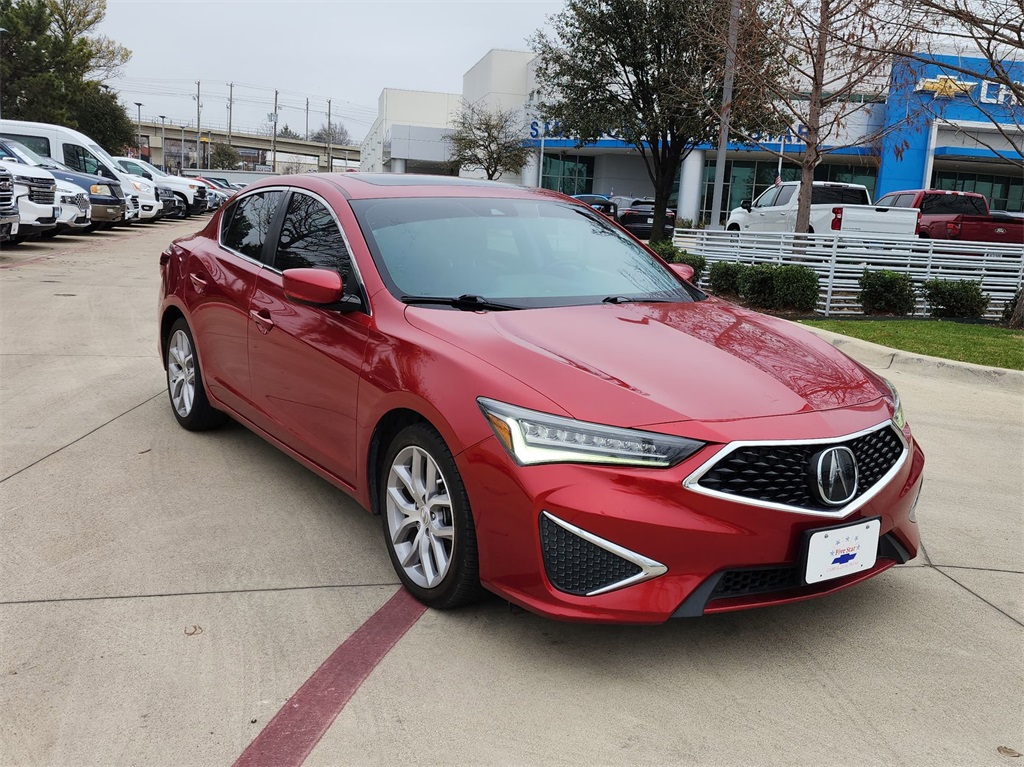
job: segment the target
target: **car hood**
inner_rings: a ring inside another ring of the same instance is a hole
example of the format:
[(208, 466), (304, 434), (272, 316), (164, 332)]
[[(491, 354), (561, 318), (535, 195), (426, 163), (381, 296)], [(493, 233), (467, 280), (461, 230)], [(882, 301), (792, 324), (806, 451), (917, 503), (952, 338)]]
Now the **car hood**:
[(884, 395), (859, 365), (822, 340), (787, 322), (751, 312), (715, 299), (685, 304), (614, 304), (498, 312), (469, 312), (410, 307), (405, 311), (410, 324), (494, 365), (541, 393), (578, 419), (624, 426), (637, 426), (693, 420), (713, 421), (795, 414), (861, 405)]

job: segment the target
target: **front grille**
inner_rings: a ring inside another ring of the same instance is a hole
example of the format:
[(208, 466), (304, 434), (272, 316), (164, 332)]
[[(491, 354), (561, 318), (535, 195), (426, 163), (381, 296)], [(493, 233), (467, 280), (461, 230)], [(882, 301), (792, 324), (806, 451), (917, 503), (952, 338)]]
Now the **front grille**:
[(585, 595), (616, 583), (622, 582), (643, 572), (642, 568), (578, 536), (543, 515), (540, 520), (540, 530), (544, 565), (549, 580), (556, 589), (573, 595)]
[(14, 200), (13, 181), (10, 174), (5, 173), (0, 176), (0, 208), (5, 208), (11, 206)]
[(74, 204), (81, 209), (87, 209), (90, 205), (90, 203), (88, 195), (84, 193), (78, 193), (74, 198)]
[(125, 199), (125, 195), (121, 186), (116, 184), (110, 184), (110, 188), (114, 196), (121, 200)]
[(134, 195), (130, 195), (127, 200), (129, 208), (133, 210), (139, 210), (139, 201), (138, 197)]
[(196, 191), (196, 197), (204, 199), (207, 197), (207, 188), (203, 185), (199, 185)]
[(740, 569), (726, 571), (718, 582), (709, 599), (725, 598), (794, 589), (802, 585), (802, 580), (798, 566), (780, 566), (775, 567)]
[(904, 449), (903, 443), (893, 427), (889, 426), (851, 440), (827, 444), (750, 445), (731, 451), (700, 478), (697, 484), (702, 488), (755, 501), (767, 502), (816, 511), (836, 511), (826, 506), (817, 498), (812, 457), (827, 448), (841, 445), (849, 448), (856, 458), (859, 475), (858, 488), (852, 502), (869, 490), (897, 463)]
[(158, 199), (162, 201), (169, 201), (174, 199), (174, 194), (172, 190), (168, 188), (162, 187), (158, 187), (156, 191)]
[(29, 191), (29, 198), (31, 202), (43, 205), (54, 205), (56, 197), (56, 185), (54, 181), (34, 180), (27, 183)]

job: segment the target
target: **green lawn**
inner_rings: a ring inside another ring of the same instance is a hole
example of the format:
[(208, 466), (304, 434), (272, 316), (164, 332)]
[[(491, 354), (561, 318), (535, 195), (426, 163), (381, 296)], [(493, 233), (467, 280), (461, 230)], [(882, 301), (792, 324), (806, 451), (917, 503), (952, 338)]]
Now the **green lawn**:
[(883, 345), (895, 349), (953, 360), (1024, 371), (1024, 331), (1007, 329), (993, 326), (934, 320), (807, 320), (804, 324)]

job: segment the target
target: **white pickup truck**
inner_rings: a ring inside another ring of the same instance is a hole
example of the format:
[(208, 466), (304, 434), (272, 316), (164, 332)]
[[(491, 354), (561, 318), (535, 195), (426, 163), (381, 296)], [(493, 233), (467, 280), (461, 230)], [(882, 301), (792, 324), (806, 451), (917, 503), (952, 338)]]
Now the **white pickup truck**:
[[(810, 214), (810, 233), (823, 234), (835, 233), (885, 235), (914, 237), (917, 231), (919, 211), (915, 209), (872, 206), (867, 189), (863, 185), (814, 181), (813, 185)], [(730, 231), (775, 232), (795, 232), (800, 182), (785, 182), (768, 189), (752, 203), (745, 201), (730, 213), (726, 227)]]

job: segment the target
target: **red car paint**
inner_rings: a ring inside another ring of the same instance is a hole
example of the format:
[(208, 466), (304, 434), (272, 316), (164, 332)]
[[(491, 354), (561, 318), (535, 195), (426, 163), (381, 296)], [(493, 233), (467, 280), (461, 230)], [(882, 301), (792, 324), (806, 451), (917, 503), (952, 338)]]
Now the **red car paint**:
[[(476, 527), (481, 581), (488, 589), (521, 606), (555, 618), (654, 624), (674, 615), (723, 569), (800, 565), (807, 531), (879, 517), (882, 535), (893, 542), (870, 570), (815, 584), (704, 600), (696, 615), (794, 601), (842, 589), (916, 555), (920, 537), (912, 513), (921, 485), (923, 454), (906, 425), (899, 430), (904, 449), (896, 469), (867, 502), (848, 514), (826, 518), (705, 495), (683, 485), (688, 478), (737, 442), (838, 440), (893, 420), (893, 398), (885, 382), (823, 341), (791, 324), (711, 298), (687, 303), (601, 303), (500, 312), (448, 310), (402, 303), (387, 286), (353, 210), (354, 201), (390, 198), (481, 198), (561, 201), (592, 213), (588, 207), (553, 194), (500, 185), (433, 183), (382, 186), (364, 174), (320, 174), (263, 180), (243, 190), (235, 201), (266, 189), (308, 190), (330, 205), (343, 229), (370, 311), (339, 312), (288, 298), (285, 276), (224, 249), (218, 242), (226, 206), (198, 234), (175, 241), (162, 258), (161, 348), (175, 319), (183, 316), (191, 326), (210, 402), (370, 508), (376, 431), (389, 412), (412, 410), (435, 427), (453, 454), (469, 498)], [(581, 421), (682, 436), (708, 444), (669, 470), (576, 464), (518, 465), (499, 442), (476, 401), (480, 397)], [(668, 567), (664, 575), (594, 596), (573, 595), (554, 587), (546, 572), (538, 523), (542, 511)], [(337, 284), (327, 277), (315, 289), (330, 292)]]

